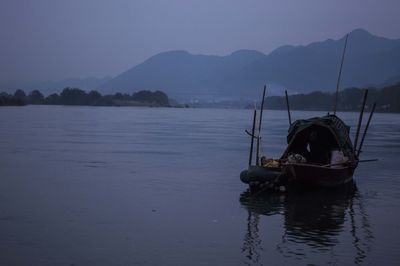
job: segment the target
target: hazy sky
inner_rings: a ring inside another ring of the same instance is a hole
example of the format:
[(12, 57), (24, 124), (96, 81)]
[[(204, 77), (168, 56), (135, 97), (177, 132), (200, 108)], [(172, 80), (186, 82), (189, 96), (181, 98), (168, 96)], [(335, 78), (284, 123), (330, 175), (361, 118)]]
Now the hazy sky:
[(400, 0), (270, 0), (107, 0), (0, 0), (0, 80), (15, 79), (56, 80), (73, 77), (104, 76), (114, 76), (143, 61), (154, 54), (169, 50), (185, 50), (197, 54), (207, 54), (226, 55), (238, 49), (254, 49), (267, 53), (282, 45), (289, 44), (297, 45), (330, 38), (335, 39), (356, 28), (363, 28), (374, 34), (392, 38), (400, 38)]

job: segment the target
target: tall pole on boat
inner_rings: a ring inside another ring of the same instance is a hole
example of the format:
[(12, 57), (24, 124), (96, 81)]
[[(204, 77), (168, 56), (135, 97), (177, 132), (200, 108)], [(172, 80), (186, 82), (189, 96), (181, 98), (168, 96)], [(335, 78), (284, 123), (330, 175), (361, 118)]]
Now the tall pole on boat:
[(354, 154), (356, 154), (356, 152), (358, 141), (359, 134), (362, 121), (363, 117), (364, 109), (365, 107), (368, 94), (368, 89), (366, 89), (364, 95), (361, 109), (358, 122), (356, 134), (354, 144)]
[(342, 69), (345, 55), (346, 47), (347, 47), (348, 33), (345, 38), (345, 43), (342, 55), (340, 68), (337, 82), (337, 86), (336, 91), (334, 105), (334, 115), (336, 115), (337, 106), (339, 90), (341, 77)]
[(375, 111), (376, 103), (374, 103), (369, 116), (366, 127), (363, 134), (360, 144), (360, 145), (357, 151), (357, 158), (361, 152), (361, 149), (363, 145), (369, 125), (373, 115), (374, 111)]
[(292, 123), (291, 122), (291, 116), (289, 102), (287, 90), (285, 90), (286, 102), (288, 115), (289, 123), (289, 127)]
[(255, 105), (254, 109), (253, 122), (251, 134), (251, 143), (250, 147), (249, 162), (249, 166), (251, 166), (252, 162), (253, 149), (254, 143), (254, 138), (255, 128), (257, 112), (256, 107)]
[(264, 105), (266, 90), (266, 85), (264, 85), (263, 94), (262, 98), (260, 114), (259, 121), (258, 129), (257, 144), (256, 160), (256, 164), (258, 167), (260, 160), (260, 145), (261, 133), (262, 117), (263, 113)]

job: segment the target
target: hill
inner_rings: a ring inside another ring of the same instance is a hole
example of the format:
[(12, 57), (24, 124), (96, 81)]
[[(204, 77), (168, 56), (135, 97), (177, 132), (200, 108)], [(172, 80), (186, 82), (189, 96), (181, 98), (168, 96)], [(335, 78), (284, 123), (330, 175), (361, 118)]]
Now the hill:
[(193, 55), (185, 51), (172, 51), (159, 54), (132, 68), (99, 87), (103, 92), (117, 91), (130, 92), (144, 88), (161, 88), (170, 94), (177, 98), (184, 99), (208, 97), (212, 95), (218, 94), (218, 87), (223, 86), (224, 78), (232, 75), (244, 67), (252, 63), (265, 57), (265, 55), (256, 51), (246, 50), (242, 50), (233, 53), (228, 56)]
[[(251, 98), (258, 97), (258, 92), (264, 83), (272, 84), (272, 88), (275, 93), (281, 88), (286, 88), (293, 93), (304, 93), (317, 90), (326, 91), (331, 91), (335, 88), (341, 53), (344, 43), (344, 37), (338, 40), (329, 39), (321, 42), (317, 42), (304, 46), (283, 46), (266, 55), (252, 50), (241, 50), (226, 56), (193, 55), (185, 51), (171, 51), (156, 55), (110, 80), (98, 87), (101, 91), (109, 93), (121, 91), (130, 93), (134, 91), (146, 89), (162, 89), (172, 97), (182, 100), (197, 99), (217, 100)], [(342, 87), (363, 87), (384, 84), (389, 80), (399, 76), (400, 70), (400, 40), (375, 36), (364, 30), (358, 29), (350, 32), (342, 79)]]
[[(281, 84), (293, 92), (308, 92), (316, 90), (326, 91), (330, 91), (335, 88), (342, 50), (344, 43), (344, 37), (338, 40), (328, 40), (321, 42), (313, 43), (306, 46), (288, 47), (284, 49), (278, 49), (263, 59), (246, 66), (242, 71), (231, 77), (232, 84), (237, 84), (260, 87), (265, 81), (277, 83)], [(364, 30), (359, 29), (350, 33), (346, 53), (341, 84), (342, 87), (362, 87), (380, 84), (397, 75), (400, 73), (400, 40), (392, 40), (372, 35)]]
[[(366, 88), (369, 90), (368, 99), (366, 104), (365, 111), (370, 111), (375, 101), (376, 105), (376, 112), (383, 112), (400, 113), (400, 83), (399, 83), (381, 88)], [(297, 94), (289, 96), (290, 108), (294, 110), (332, 111), (335, 97), (335, 93), (315, 91), (307, 94)], [(348, 88), (339, 92), (338, 99), (338, 111), (359, 111), (361, 106), (365, 88)], [(271, 96), (266, 98), (266, 102), (265, 103), (266, 109), (273, 109), (282, 110), (287, 108), (285, 97), (281, 96)], [(252, 108), (252, 105), (247, 107)]]

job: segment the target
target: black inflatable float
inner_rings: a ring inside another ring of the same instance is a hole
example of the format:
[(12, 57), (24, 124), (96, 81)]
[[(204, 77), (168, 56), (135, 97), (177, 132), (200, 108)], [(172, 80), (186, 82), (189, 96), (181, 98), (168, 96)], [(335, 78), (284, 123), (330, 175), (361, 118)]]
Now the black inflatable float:
[(271, 168), (256, 166), (250, 166), (248, 170), (245, 170), (241, 172), (240, 177), (241, 181), (246, 184), (250, 184), (252, 182), (258, 182), (262, 183), (276, 181), (281, 175), (281, 173), (280, 168)]

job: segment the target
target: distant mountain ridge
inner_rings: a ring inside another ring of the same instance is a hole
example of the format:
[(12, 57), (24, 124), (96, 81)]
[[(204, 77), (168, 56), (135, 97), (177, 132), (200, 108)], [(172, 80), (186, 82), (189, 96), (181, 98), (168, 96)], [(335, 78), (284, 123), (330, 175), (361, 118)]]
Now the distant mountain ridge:
[[(186, 51), (174, 51), (164, 52), (153, 56), (141, 63), (113, 78), (99, 78), (67, 79), (59, 81), (14, 81), (0, 80), (0, 91), (13, 92), (17, 89), (29, 91), (37, 89), (46, 94), (58, 92), (67, 87), (80, 88), (87, 91), (96, 89), (105, 94), (110, 94), (122, 92), (131, 94), (141, 90), (163, 90), (171, 97), (180, 101), (198, 100), (213, 101), (245, 100), (258, 99), (261, 87), (265, 84), (269, 84), (269, 95), (282, 94), (283, 89), (288, 89), (290, 93), (306, 93), (317, 90), (330, 92), (335, 90), (341, 55), (344, 43), (344, 37), (337, 40), (330, 39), (301, 46), (295, 46), (287, 45), (279, 47), (267, 55), (255, 50), (240, 50), (225, 56), (191, 54)], [(350, 33), (346, 53), (341, 84), (341, 88), (374, 86), (379, 87), (387, 86), (400, 81), (400, 39), (390, 39), (373, 35), (362, 29), (356, 29)]]
[[(297, 92), (307, 92), (315, 90), (322, 90), (320, 91), (332, 90), (335, 86), (338, 73), (341, 55), (344, 43), (344, 37), (339, 40), (328, 40), (321, 42), (312, 43), (306, 46), (288, 47), (283, 51), (274, 51), (265, 58), (245, 67), (242, 71), (232, 78), (235, 84), (250, 84), (250, 86), (258, 86), (267, 80), (281, 84), (291, 90)], [(346, 53), (341, 84), (344, 87), (351, 87), (355, 86), (360, 87), (371, 85), (379, 84), (400, 73), (400, 40), (392, 40), (374, 36), (364, 30), (359, 29), (350, 33)]]
[[(239, 50), (227, 56), (194, 55), (184, 51), (172, 51), (158, 54), (108, 81), (98, 87), (101, 91), (109, 93), (116, 92), (132, 92), (145, 89), (160, 89), (177, 99), (191, 99), (200, 98), (204, 99), (229, 98), (235, 99), (257, 97), (264, 83), (273, 84), (275, 88), (287, 88), (290, 92), (331, 91), (335, 88), (344, 41), (344, 37), (338, 40), (329, 39), (321, 42), (316, 42), (303, 46), (281, 46), (267, 55), (253, 50)], [(399, 76), (400, 72), (400, 40), (375, 36), (362, 29), (358, 29), (350, 32), (343, 71), (341, 87), (362, 87), (384, 83), (391, 78)]]
[(239, 50), (227, 56), (193, 55), (185, 51), (172, 51), (158, 54), (150, 58), (143, 63), (138, 65), (100, 86), (100, 89), (105, 92), (111, 87), (115, 91), (131, 92), (139, 88), (160, 88), (175, 96), (188, 97), (215, 94), (215, 87), (223, 83), (223, 77), (230, 76), (247, 65), (255, 61), (262, 59), (265, 55), (259, 52), (250, 50)]

